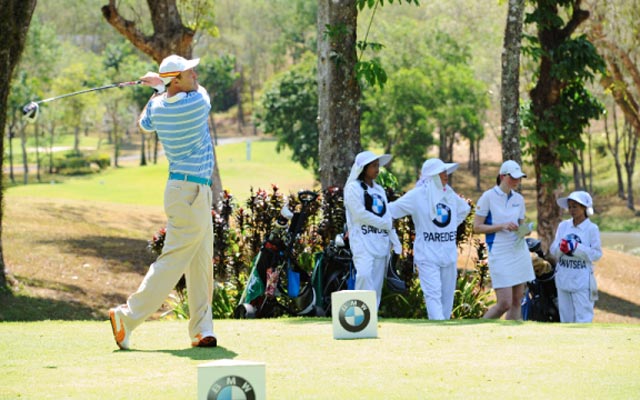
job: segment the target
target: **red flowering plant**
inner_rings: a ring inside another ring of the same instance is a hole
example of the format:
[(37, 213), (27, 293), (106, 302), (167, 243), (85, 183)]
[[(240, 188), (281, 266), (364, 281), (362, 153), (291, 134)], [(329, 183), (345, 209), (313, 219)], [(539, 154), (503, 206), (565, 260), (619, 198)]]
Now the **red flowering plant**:
[(164, 244), (166, 233), (166, 228), (163, 227), (156, 232), (153, 236), (151, 240), (148, 240), (147, 245), (147, 250), (158, 257), (162, 252)]

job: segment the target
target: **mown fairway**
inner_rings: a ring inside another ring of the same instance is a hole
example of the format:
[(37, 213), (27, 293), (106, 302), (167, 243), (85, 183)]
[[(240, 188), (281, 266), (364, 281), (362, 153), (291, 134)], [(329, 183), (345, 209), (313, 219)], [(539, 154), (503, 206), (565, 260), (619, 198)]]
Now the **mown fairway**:
[(227, 358), (266, 362), (268, 399), (478, 399), (482, 398), (581, 399), (631, 399), (640, 396), (640, 362), (640, 326), (613, 324), (573, 325), (471, 321), (440, 322), (393, 320), (379, 320), (377, 339), (333, 340), (331, 321), (324, 319), (241, 320), (215, 321), (220, 347), (215, 349), (193, 349), (188, 346), (186, 321), (156, 321), (143, 324), (135, 333), (132, 340), (133, 351), (118, 351), (113, 341), (109, 322), (68, 322), (0, 323), (0, 384), (0, 399), (196, 399), (197, 365), (211, 360)]

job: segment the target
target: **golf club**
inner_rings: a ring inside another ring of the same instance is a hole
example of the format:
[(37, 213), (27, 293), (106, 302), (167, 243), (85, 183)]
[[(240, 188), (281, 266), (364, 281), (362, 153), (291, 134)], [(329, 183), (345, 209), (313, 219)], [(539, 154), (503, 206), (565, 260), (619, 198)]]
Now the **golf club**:
[(39, 104), (45, 103), (56, 100), (81, 94), (96, 91), (108, 89), (117, 87), (120, 88), (128, 86), (140, 85), (143, 82), (139, 80), (126, 82), (116, 83), (103, 86), (79, 91), (61, 95), (42, 100), (35, 102), (33, 101), (25, 105), (22, 109), (23, 114), (23, 118), (27, 119), (30, 123), (36, 120), (38, 115), (39, 109)]

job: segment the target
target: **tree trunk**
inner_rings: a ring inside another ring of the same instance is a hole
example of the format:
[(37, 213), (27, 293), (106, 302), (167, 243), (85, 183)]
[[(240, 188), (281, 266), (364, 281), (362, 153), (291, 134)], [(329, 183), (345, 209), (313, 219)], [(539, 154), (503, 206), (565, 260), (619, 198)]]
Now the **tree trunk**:
[(80, 154), (79, 146), (80, 136), (80, 127), (78, 122), (78, 125), (75, 126), (74, 131), (74, 144), (73, 148), (75, 153), (78, 154)]
[(13, 149), (12, 142), (15, 135), (13, 131), (10, 128), (8, 136), (9, 150), (9, 164), (10, 168), (9, 173), (11, 183), (15, 183), (14, 167), (13, 156)]
[(147, 0), (154, 32), (151, 36), (145, 35), (136, 25), (135, 21), (124, 19), (119, 13), (115, 0), (109, 0), (109, 4), (102, 7), (101, 10), (104, 18), (111, 25), (137, 48), (159, 63), (166, 57), (172, 54), (176, 54), (188, 58), (192, 57), (192, 44), (195, 33), (192, 29), (184, 26), (175, 0)]
[(479, 192), (481, 191), (480, 164), (480, 140), (475, 141), (475, 165), (474, 172), (476, 179), (476, 191)]
[(318, 41), (318, 116), (320, 181), (323, 189), (333, 186), (344, 186), (355, 156), (361, 150), (360, 137), (360, 89), (355, 70), (357, 60), (356, 49), (357, 8), (355, 0), (318, 0), (317, 33)]
[(154, 133), (153, 154), (153, 163), (156, 164), (157, 164), (158, 159), (159, 145), (159, 140), (157, 134), (158, 133)]
[[(0, 132), (5, 132), (8, 98), (13, 72), (19, 60), (23, 50), (32, 16), (36, 5), (36, 0), (0, 0), (0, 22), (3, 37), (12, 39), (10, 40), (0, 40)], [(4, 200), (3, 196), (4, 190), (4, 180), (0, 178), (0, 293), (7, 290), (6, 270), (3, 255), (2, 232), (2, 226), (4, 211)], [(0, 142), (0, 166), (4, 164), (4, 137)]]
[(608, 115), (604, 118), (605, 137), (608, 149), (612, 155), (616, 171), (617, 183), (617, 194), (620, 199), (625, 199), (624, 184), (622, 174), (622, 169), (619, 154), (620, 136), (617, 123), (616, 105), (614, 104), (612, 108), (613, 128), (613, 139), (611, 139), (611, 135), (609, 130)]
[(212, 111), (209, 115), (209, 124), (211, 128), (211, 133), (214, 147), (218, 145), (217, 131), (215, 122), (214, 118), (214, 114)]
[(40, 125), (36, 122), (34, 125), (35, 147), (36, 147), (35, 151), (36, 157), (36, 178), (38, 182), (41, 182), (41, 169), (40, 156), (39, 149), (40, 151), (39, 136), (40, 134), (39, 129)]
[[(551, 120), (547, 117), (548, 111), (561, 102), (561, 92), (565, 83), (552, 74), (553, 61), (550, 57), (567, 38), (574, 32), (578, 25), (588, 18), (589, 12), (579, 8), (580, 0), (576, 0), (571, 18), (564, 26), (554, 26), (538, 32), (538, 37), (543, 54), (540, 58), (539, 75), (535, 86), (530, 92), (532, 113), (538, 120), (547, 125), (559, 125), (558, 121)], [(545, 170), (560, 171), (563, 163), (558, 152), (554, 130), (540, 129), (539, 133), (545, 146), (532, 145), (532, 156), (535, 170), (536, 188), (537, 226), (538, 236), (542, 243), (544, 249), (547, 250), (555, 237), (555, 231), (561, 220), (561, 209), (556, 206), (557, 192), (562, 189), (544, 175)], [(558, 13), (558, 9), (554, 5), (543, 2), (537, 2), (537, 8), (546, 7), (548, 13)]]
[(49, 140), (49, 169), (48, 167), (49, 174), (53, 174), (53, 168), (54, 170), (53, 161), (53, 149), (55, 134), (55, 122), (53, 119), (50, 123), (49, 128), (50, 139)]
[(26, 143), (26, 126), (22, 123), (20, 127), (21, 145), (22, 152), (23, 170), (23, 182), (26, 186), (28, 183), (28, 173), (29, 175), (28, 157)]
[(631, 124), (627, 122), (624, 129), (624, 136), (626, 137), (625, 156), (625, 166), (627, 182), (627, 208), (631, 210), (635, 211), (633, 189), (633, 177), (635, 166), (637, 152), (637, 148), (639, 137), (633, 130)]
[(145, 166), (147, 165), (146, 156), (146, 136), (144, 133), (140, 133), (141, 135), (141, 142), (140, 151), (141, 149), (140, 158), (140, 166)]
[(514, 160), (521, 165), (519, 100), (519, 73), (523, 15), (525, 4), (524, 0), (508, 0), (508, 11), (504, 39), (502, 57), (501, 92), (501, 121), (502, 143), (502, 154), (503, 160)]
[(245, 125), (244, 112), (242, 104), (243, 100), (243, 94), (242, 90), (244, 85), (244, 71), (242, 67), (243, 66), (239, 66), (237, 70), (239, 77), (235, 84), (235, 87), (237, 99), (237, 123), (238, 133), (241, 134), (243, 133), (244, 125)]

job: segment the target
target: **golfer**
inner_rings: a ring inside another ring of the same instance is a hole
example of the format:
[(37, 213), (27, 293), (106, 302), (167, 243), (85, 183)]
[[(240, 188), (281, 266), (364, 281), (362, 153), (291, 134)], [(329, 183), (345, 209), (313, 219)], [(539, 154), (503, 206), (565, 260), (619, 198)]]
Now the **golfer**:
[(169, 162), (169, 173), (164, 195), (164, 207), (168, 220), (164, 245), (162, 253), (150, 267), (138, 290), (128, 298), (127, 303), (111, 309), (109, 313), (116, 343), (120, 349), (129, 349), (131, 333), (153, 313), (159, 309), (181, 276), (185, 275), (190, 317), (189, 332), (192, 347), (214, 347), (218, 344), (214, 333), (211, 307), (213, 284), (213, 236), (211, 212), (212, 194), (210, 187), (214, 162), (212, 144), (207, 123), (210, 106), (210, 99), (207, 93), (197, 82), (197, 76), (194, 70), (200, 59), (188, 60), (175, 54), (163, 59), (158, 74), (148, 73), (141, 78), (144, 85), (154, 87), (158, 92), (150, 100), (140, 116), (139, 125), (146, 132), (157, 132)]
[(394, 248), (397, 253), (401, 252), (399, 239), (392, 228), (392, 218), (387, 206), (388, 201), (384, 189), (374, 181), (379, 173), (379, 168), (387, 164), (392, 157), (387, 154), (379, 156), (369, 151), (365, 151), (357, 154), (344, 190), (344, 203), (346, 214), (349, 243), (356, 272), (355, 290), (372, 290), (376, 292), (377, 304), (379, 308), (384, 278), (389, 260), (393, 237)]
[(452, 310), (457, 276), (457, 248), (456, 244), (457, 228), (470, 212), (470, 205), (448, 185), (449, 175), (458, 168), (458, 163), (445, 163), (439, 159), (434, 158), (423, 162), (420, 178), (413, 189), (389, 205), (392, 217), (396, 219), (411, 214), (415, 227), (415, 237), (413, 247), (415, 264), (418, 270), (420, 283), (424, 296), (428, 317), (432, 320), (441, 320), (450, 319)]
[(506, 312), (506, 320), (521, 320), (521, 302), (524, 292), (524, 283), (535, 279), (531, 258), (526, 243), (521, 237), (526, 229), (525, 220), (525, 207), (524, 198), (514, 190), (519, 186), (522, 177), (526, 177), (518, 163), (510, 159), (502, 164), (496, 179), (496, 186), (484, 192), (478, 201), (474, 221), (474, 232), (486, 234), (486, 242), (488, 249), (488, 264), (493, 288), (496, 294), (497, 302), (485, 313), (484, 318), (498, 319)]
[(591, 196), (586, 191), (574, 191), (567, 197), (559, 198), (556, 203), (562, 208), (568, 210), (572, 218), (562, 221), (557, 228), (555, 239), (550, 248), (551, 254), (557, 259), (555, 280), (558, 291), (558, 305), (561, 322), (589, 323), (593, 321), (595, 300), (597, 299), (597, 290), (595, 278), (593, 271), (593, 263), (601, 258), (602, 254), (599, 227), (588, 218), (593, 214), (593, 204)]

